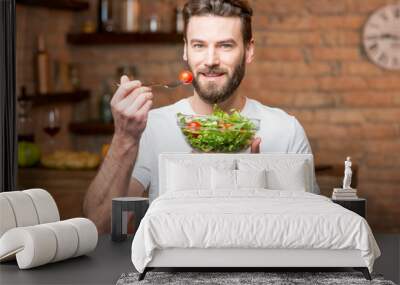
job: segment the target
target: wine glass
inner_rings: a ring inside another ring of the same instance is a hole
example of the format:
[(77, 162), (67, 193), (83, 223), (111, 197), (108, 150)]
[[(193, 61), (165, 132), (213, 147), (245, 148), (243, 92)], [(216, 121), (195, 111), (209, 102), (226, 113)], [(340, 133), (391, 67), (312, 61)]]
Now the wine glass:
[(54, 107), (47, 110), (44, 115), (44, 125), (43, 129), (45, 133), (47, 133), (50, 137), (50, 138), (49, 142), (51, 151), (55, 151), (55, 140), (54, 138), (59, 132), (61, 128), (60, 119), (60, 114), (58, 109)]

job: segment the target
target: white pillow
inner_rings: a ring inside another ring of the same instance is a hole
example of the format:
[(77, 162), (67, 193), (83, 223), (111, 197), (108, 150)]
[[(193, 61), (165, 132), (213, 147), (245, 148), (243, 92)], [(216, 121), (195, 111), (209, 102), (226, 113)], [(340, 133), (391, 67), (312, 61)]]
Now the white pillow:
[(267, 180), (266, 171), (267, 170), (264, 169), (260, 170), (236, 170), (236, 174), (237, 188), (267, 188)]
[(181, 160), (169, 161), (167, 165), (167, 169), (166, 186), (167, 191), (174, 191), (197, 190), (211, 190), (211, 168), (230, 170), (235, 168), (235, 160), (201, 161), (192, 161), (187, 159), (185, 160)]
[(269, 161), (260, 159), (238, 159), (238, 170), (255, 170), (266, 169), (266, 174), (267, 188), (274, 190), (306, 191), (309, 184), (307, 173), (309, 173), (308, 165), (305, 160), (290, 159), (286, 159)]
[(236, 190), (236, 170), (222, 169), (220, 169), (212, 168), (211, 173), (211, 188), (214, 190), (223, 189)]
[(168, 185), (167, 186), (168, 191), (181, 191), (197, 189), (210, 189), (210, 167), (187, 166), (171, 163), (168, 170), (169, 174), (167, 181)]
[(266, 170), (234, 170), (218, 169), (212, 168), (211, 175), (211, 188), (214, 190), (222, 189), (229, 190), (239, 190), (242, 188), (267, 188), (266, 177)]
[(308, 183), (305, 175), (305, 171), (306, 163), (296, 164), (291, 167), (292, 168), (271, 169), (267, 171), (268, 189), (279, 190), (302, 191), (306, 191)]

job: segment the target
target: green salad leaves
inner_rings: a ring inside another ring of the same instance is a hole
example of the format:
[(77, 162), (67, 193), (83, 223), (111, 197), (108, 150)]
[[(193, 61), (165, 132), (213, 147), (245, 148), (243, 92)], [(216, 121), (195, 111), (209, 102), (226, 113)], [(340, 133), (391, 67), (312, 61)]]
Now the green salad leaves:
[(194, 115), (185, 115), (181, 113), (177, 114), (178, 123), (189, 144), (194, 148), (203, 152), (225, 152), (229, 153), (242, 151), (249, 146), (253, 137), (258, 129), (259, 120), (249, 119), (243, 116), (236, 110), (232, 109), (230, 114), (223, 111), (216, 105), (214, 105), (212, 114), (208, 116)]

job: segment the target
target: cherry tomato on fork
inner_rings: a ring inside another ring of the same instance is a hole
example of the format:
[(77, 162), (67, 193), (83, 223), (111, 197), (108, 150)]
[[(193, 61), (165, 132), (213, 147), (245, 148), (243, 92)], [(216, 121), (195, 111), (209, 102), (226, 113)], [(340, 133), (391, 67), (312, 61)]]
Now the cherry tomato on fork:
[(180, 72), (179, 76), (179, 80), (185, 84), (190, 84), (192, 82), (193, 78), (193, 74), (189, 71), (184, 71)]

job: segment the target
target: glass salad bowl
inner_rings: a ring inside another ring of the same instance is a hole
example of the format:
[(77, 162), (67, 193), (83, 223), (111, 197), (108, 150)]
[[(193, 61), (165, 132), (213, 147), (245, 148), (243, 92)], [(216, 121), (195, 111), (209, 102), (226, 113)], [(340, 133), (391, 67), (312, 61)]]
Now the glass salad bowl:
[(231, 115), (220, 110), (214, 108), (214, 111), (212, 115), (185, 115), (181, 113), (177, 113), (177, 122), (188, 144), (196, 151), (201, 152), (224, 153), (234, 153), (243, 151), (250, 147), (252, 139), (253, 139), (260, 126), (260, 120), (247, 118), (241, 115), (235, 110)]

